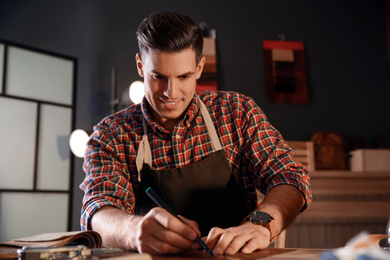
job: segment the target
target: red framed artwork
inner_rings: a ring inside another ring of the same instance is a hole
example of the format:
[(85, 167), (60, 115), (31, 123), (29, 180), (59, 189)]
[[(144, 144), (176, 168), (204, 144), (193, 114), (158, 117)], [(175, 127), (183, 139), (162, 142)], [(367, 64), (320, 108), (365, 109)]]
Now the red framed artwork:
[(263, 45), (264, 62), (265, 82), (267, 97), (268, 101), (274, 103), (278, 103), (299, 104), (308, 103), (308, 95), (306, 77), (304, 47), (303, 42), (264, 40)]

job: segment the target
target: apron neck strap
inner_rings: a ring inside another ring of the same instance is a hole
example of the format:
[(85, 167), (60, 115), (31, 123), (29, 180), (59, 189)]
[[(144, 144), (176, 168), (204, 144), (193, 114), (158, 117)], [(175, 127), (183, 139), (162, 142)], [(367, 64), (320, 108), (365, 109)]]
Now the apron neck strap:
[[(152, 156), (150, 146), (147, 135), (147, 127), (145, 119), (143, 117), (143, 131), (144, 133), (137, 152), (136, 163), (138, 174), (138, 180), (141, 181), (141, 176), (140, 174), (142, 169), (143, 163), (145, 163), (152, 167)], [(200, 104), (200, 110), (211, 138), (215, 151), (221, 150), (222, 148), (220, 141), (214, 126), (211, 118), (204, 103), (200, 99), (197, 95), (196, 97)]]
[(211, 118), (204, 103), (202, 102), (198, 96), (197, 97), (197, 98), (200, 104), (200, 108), (202, 115), (202, 116), (204, 119), (209, 133), (211, 137), (212, 142), (214, 146), (215, 151), (221, 150), (222, 148), (220, 141), (214, 126)]
[(143, 131), (144, 133), (137, 152), (136, 161), (136, 165), (138, 173), (138, 181), (141, 181), (141, 172), (143, 164), (144, 163), (148, 164), (150, 167), (152, 164), (152, 156), (147, 134), (147, 127), (145, 119), (143, 117)]

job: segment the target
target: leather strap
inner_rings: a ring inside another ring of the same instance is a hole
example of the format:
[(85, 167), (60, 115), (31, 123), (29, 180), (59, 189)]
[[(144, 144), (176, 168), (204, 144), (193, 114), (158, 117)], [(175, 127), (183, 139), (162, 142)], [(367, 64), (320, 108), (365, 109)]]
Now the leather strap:
[[(273, 217), (269, 223), (258, 223), (256, 224), (252, 222), (253, 224), (257, 225), (261, 225), (267, 228), (270, 232), (270, 244), (272, 244), (277, 239), (276, 232), (275, 219), (274, 221)], [(240, 223), (242, 224), (250, 219), (250, 214)]]
[(221, 144), (220, 142), (216, 131), (211, 118), (204, 103), (197, 97), (199, 101), (200, 105), (200, 109), (203, 117), (205, 121), (207, 128), (212, 140), (214, 147), (215, 151), (221, 150), (222, 148)]
[(270, 243), (272, 243), (276, 240), (277, 236), (276, 235), (276, 230), (275, 221), (273, 218), (268, 224), (268, 228), (270, 231)]
[(141, 172), (143, 163), (147, 163), (150, 167), (152, 164), (152, 156), (147, 134), (147, 128), (146, 123), (144, 118), (143, 120), (143, 127), (144, 133), (137, 152), (136, 163), (136, 165), (138, 173), (138, 181), (141, 181)]
[[(141, 172), (143, 164), (144, 163), (148, 164), (151, 168), (152, 164), (152, 156), (150, 146), (147, 135), (147, 127), (145, 119), (143, 119), (143, 129), (144, 133), (138, 149), (136, 159), (136, 163), (138, 174), (138, 181), (141, 181)], [(200, 99), (197, 95), (196, 97), (200, 104), (200, 108), (202, 116), (204, 120), (214, 147), (215, 152), (222, 149), (220, 141), (214, 126), (211, 118), (204, 103)]]

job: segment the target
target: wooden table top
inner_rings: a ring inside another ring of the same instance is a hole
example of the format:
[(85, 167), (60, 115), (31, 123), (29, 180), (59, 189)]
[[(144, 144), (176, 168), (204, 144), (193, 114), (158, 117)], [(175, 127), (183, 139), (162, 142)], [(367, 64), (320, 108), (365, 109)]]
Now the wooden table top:
[(183, 254), (177, 255), (149, 255), (147, 254), (143, 255), (133, 253), (130, 257), (126, 255), (110, 258), (113, 260), (146, 260), (150, 259), (157, 260), (165, 260), (169, 259), (182, 260), (210, 259), (222, 259), (233, 260), (258, 259), (275, 260), (304, 259), (302, 260), (309, 259), (311, 260), (316, 259), (321, 259), (321, 253), (324, 252), (324, 249), (307, 249), (285, 248), (281, 249), (277, 248), (268, 248), (263, 250), (257, 251), (251, 254), (247, 254), (239, 253), (233, 256), (225, 256), (227, 255), (213, 257), (202, 251), (193, 251), (187, 252)]

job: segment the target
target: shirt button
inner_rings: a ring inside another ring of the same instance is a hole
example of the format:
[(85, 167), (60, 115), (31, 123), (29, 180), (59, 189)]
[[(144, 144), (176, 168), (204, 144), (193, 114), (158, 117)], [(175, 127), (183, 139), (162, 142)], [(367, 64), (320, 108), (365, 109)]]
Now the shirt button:
[(176, 139), (180, 139), (181, 137), (178, 133), (175, 137)]

